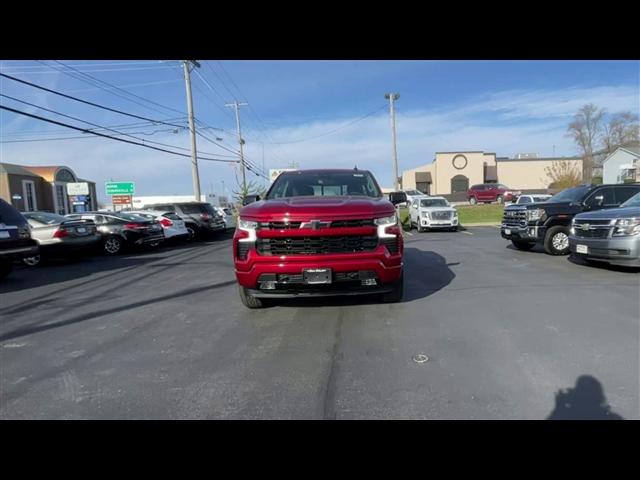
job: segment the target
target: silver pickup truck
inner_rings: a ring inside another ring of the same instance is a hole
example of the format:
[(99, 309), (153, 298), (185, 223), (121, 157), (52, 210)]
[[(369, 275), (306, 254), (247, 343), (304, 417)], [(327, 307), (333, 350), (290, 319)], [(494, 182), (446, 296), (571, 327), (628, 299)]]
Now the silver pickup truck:
[(582, 213), (575, 216), (572, 221), (569, 243), (571, 253), (575, 256), (590, 261), (599, 261), (615, 265), (640, 267), (640, 192), (616, 208)]

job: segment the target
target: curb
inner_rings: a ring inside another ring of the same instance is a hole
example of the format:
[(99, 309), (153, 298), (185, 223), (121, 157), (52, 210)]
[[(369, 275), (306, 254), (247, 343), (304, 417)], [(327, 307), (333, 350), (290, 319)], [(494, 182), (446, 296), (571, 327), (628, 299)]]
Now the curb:
[(486, 226), (501, 226), (501, 222), (483, 222), (479, 223), (469, 223), (461, 224), (462, 227), (467, 227)]

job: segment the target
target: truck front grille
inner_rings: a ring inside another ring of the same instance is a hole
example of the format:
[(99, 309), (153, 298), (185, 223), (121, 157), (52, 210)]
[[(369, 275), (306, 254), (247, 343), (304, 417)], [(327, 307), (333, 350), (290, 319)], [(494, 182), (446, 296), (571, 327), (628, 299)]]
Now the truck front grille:
[(574, 228), (575, 236), (579, 238), (608, 238), (611, 230), (610, 221), (609, 219), (602, 220), (598, 219), (591, 220), (587, 219), (574, 220)]
[(432, 211), (431, 214), (432, 219), (437, 220), (450, 220), (452, 217), (452, 213), (454, 212), (448, 211)]
[(256, 243), (257, 252), (262, 255), (305, 255), (362, 252), (375, 250), (378, 244), (378, 240), (377, 236), (316, 236), (269, 238), (259, 238)]
[(503, 225), (512, 227), (519, 226), (523, 227), (527, 225), (526, 216), (526, 210), (505, 210), (503, 216)]
[[(324, 228), (350, 228), (372, 226), (374, 225), (374, 219), (353, 219), (351, 220), (336, 220), (329, 222), (331, 223)], [(270, 222), (263, 222), (259, 225), (261, 229), (272, 230), (289, 230), (301, 228), (303, 222), (297, 221), (272, 221)]]

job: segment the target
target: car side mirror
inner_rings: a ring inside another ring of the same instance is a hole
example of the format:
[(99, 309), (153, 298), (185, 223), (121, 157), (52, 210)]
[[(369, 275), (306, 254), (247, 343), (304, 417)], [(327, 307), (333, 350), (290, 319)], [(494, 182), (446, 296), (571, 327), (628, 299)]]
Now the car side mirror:
[(242, 202), (243, 206), (245, 206), (249, 204), (260, 200), (260, 196), (258, 195), (248, 195), (244, 197)]
[(392, 204), (397, 205), (401, 203), (406, 203), (407, 201), (407, 197), (405, 192), (393, 192), (389, 193), (389, 200)]

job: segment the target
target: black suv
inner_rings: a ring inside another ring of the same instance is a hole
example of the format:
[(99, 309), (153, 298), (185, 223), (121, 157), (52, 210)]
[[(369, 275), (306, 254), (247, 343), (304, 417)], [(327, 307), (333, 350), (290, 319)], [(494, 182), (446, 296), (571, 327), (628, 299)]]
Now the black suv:
[(197, 202), (166, 203), (160, 204), (145, 205), (145, 210), (164, 211), (173, 211), (184, 220), (186, 228), (189, 232), (189, 238), (191, 239), (204, 233), (220, 232), (224, 232), (226, 229), (224, 218), (215, 210), (211, 204), (203, 202)]
[(631, 184), (589, 185), (582, 185), (564, 190), (544, 202), (521, 205), (511, 205), (505, 208), (501, 229), (501, 236), (506, 239), (511, 240), (514, 246), (521, 250), (530, 250), (538, 242), (542, 242), (546, 253), (553, 255), (565, 255), (569, 253), (569, 237), (572, 217), (582, 212), (610, 208), (615, 208), (640, 191), (640, 183)]
[(32, 257), (38, 254), (39, 248), (37, 242), (32, 239), (29, 226), (27, 221), (19, 211), (5, 201), (0, 198), (0, 279), (10, 273), (12, 269), (12, 264), (14, 260), (21, 260), (28, 257)]

